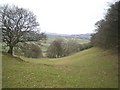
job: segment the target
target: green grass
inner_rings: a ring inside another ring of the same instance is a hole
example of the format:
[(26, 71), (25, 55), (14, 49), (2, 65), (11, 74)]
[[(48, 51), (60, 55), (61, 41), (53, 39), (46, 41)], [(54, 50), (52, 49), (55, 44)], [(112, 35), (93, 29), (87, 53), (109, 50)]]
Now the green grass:
[(77, 53), (73, 55), (67, 57), (54, 59), (44, 58), (40, 59), (36, 59), (21, 57), (19, 57), (25, 61), (21, 61), (20, 59), (16, 57), (16, 58), (6, 54), (3, 54), (3, 84), (3, 88), (27, 88), (25, 87), (32, 88), (66, 88), (70, 87), (83, 88), (117, 88), (118, 86), (118, 67), (117, 65), (118, 61), (117, 56), (109, 51), (104, 51), (98, 48), (90, 48), (92, 49), (85, 50)]

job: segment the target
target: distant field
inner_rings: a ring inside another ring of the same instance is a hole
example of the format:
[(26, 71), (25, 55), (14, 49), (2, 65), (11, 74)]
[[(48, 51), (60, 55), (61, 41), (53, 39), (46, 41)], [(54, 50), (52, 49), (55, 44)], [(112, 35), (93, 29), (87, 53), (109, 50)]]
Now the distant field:
[[(66, 88), (70, 87), (83, 88), (117, 88), (118, 86), (118, 65), (117, 67), (118, 60), (117, 56), (115, 54), (108, 51), (104, 51), (98, 48), (93, 48), (86, 50), (82, 51), (70, 56), (62, 58), (52, 59), (46, 58), (38, 59), (34, 59), (22, 57), (20, 57), (21, 59), (13, 57), (9, 55), (5, 54), (2, 55), (3, 67), (3, 88), (27, 88), (25, 87), (32, 88), (48, 88), (46, 87), (53, 88)], [(21, 61), (22, 58), (25, 61)]]
[(90, 41), (89, 39), (84, 39), (76, 38), (68, 37), (70, 38), (64, 37), (60, 36), (62, 37), (48, 37), (46, 42), (49, 44), (55, 40), (58, 39), (69, 40), (73, 39), (80, 43), (81, 44), (86, 43)]

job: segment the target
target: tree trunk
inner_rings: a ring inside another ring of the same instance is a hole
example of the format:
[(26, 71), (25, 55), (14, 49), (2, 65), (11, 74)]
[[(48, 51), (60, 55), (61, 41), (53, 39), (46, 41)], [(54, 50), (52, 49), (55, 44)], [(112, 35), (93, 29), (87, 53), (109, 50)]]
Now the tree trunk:
[(13, 55), (13, 46), (9, 46), (8, 54), (9, 53), (11, 55)]

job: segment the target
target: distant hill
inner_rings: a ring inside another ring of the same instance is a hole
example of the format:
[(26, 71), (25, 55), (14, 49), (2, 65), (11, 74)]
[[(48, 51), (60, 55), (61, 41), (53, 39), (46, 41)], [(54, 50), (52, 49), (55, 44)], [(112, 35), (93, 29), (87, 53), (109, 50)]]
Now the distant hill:
[(93, 33), (89, 33), (85, 34), (74, 34), (70, 36), (72, 37), (76, 37), (82, 39), (90, 39), (91, 38), (91, 34)]
[(51, 33), (46, 33), (49, 39), (50, 38), (62, 38), (60, 37), (69, 38), (75, 38), (84, 39), (88, 39), (88, 41), (91, 37), (91, 34), (93, 33), (80, 34), (71, 34), (73, 35), (63, 34)]

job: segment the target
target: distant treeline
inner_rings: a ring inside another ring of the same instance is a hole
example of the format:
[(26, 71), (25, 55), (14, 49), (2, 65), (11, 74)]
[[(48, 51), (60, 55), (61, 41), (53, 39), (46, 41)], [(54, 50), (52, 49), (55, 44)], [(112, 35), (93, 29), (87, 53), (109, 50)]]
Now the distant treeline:
[(104, 49), (112, 49), (116, 50), (119, 49), (120, 45), (120, 40), (118, 38), (118, 26), (120, 26), (120, 21), (119, 23), (118, 17), (120, 17), (120, 10), (119, 5), (120, 7), (120, 1), (116, 2), (115, 3), (115, 4), (110, 5), (110, 7), (107, 12), (104, 18), (105, 19), (103, 19), (99, 21), (95, 24), (96, 26), (96, 33), (92, 35), (91, 42), (94, 46), (98, 46)]

